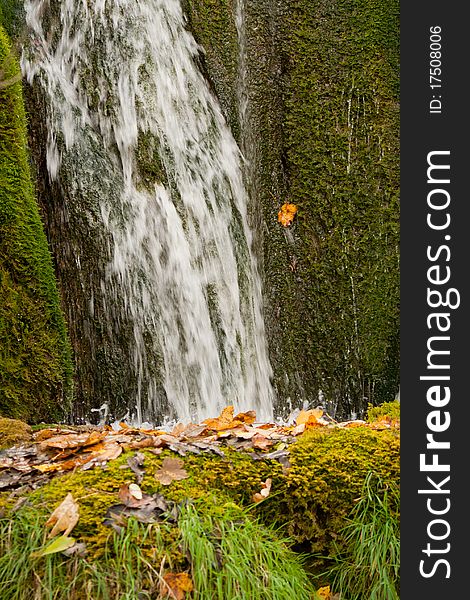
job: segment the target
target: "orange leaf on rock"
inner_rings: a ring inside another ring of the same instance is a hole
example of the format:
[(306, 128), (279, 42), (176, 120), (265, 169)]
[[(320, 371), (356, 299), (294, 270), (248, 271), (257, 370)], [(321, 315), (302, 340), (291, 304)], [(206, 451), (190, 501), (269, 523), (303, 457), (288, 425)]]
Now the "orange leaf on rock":
[(50, 538), (63, 531), (63, 535), (67, 537), (75, 526), (79, 518), (79, 508), (71, 493), (68, 493), (62, 503), (55, 509), (44, 525), (48, 526), (52, 525), (53, 527), (48, 536)]
[(171, 598), (175, 600), (185, 600), (186, 594), (193, 591), (193, 584), (191, 578), (187, 573), (183, 572), (184, 573), (168, 573), (163, 576), (163, 581), (160, 582), (160, 595), (164, 598)]
[(169, 485), (174, 480), (180, 480), (188, 478), (189, 476), (185, 469), (182, 469), (183, 461), (179, 459), (165, 458), (162, 463), (161, 468), (156, 472), (155, 476), (158, 481), (163, 485)]
[(298, 210), (296, 205), (290, 203), (286, 203), (281, 206), (280, 212), (279, 210), (278, 215), (278, 222), (282, 224), (285, 228), (292, 224), (294, 217)]
[(237, 414), (234, 418), (235, 421), (239, 421), (242, 423), (247, 424), (251, 424), (255, 422), (256, 418), (256, 412), (254, 411), (248, 411), (246, 412)]
[(212, 419), (207, 419), (202, 422), (207, 425), (207, 428), (212, 430), (219, 431), (231, 428), (241, 423), (234, 421), (233, 415), (234, 415), (234, 406), (227, 406), (222, 412), (219, 417)]

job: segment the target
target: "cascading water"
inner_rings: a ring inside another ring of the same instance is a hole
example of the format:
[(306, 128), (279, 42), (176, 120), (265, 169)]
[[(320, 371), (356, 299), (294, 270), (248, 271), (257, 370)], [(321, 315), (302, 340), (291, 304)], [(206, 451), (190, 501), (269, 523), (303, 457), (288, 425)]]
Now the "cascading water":
[[(93, 234), (103, 237), (103, 253), (109, 257), (100, 282), (109, 340), (119, 345), (120, 323), (131, 323), (129, 357), (136, 384), (134, 397), (129, 399), (128, 407), (137, 420), (163, 418), (161, 387), (173, 416), (181, 420), (198, 420), (215, 415), (228, 403), (240, 410), (255, 409), (260, 419), (272, 418), (272, 391), (261, 307), (261, 282), (251, 250), (252, 238), (247, 222), (247, 194), (243, 181), (239, 150), (197, 65), (199, 48), (186, 28), (180, 0), (27, 0), (25, 5), (31, 37), (21, 62), (25, 76), (41, 86), (46, 103), (47, 138), (47, 167), (51, 181), (59, 181), (67, 203), (94, 202), (97, 210), (88, 216)], [(141, 148), (153, 157), (151, 170), (141, 167)], [(93, 318), (95, 299), (90, 291), (88, 311)]]

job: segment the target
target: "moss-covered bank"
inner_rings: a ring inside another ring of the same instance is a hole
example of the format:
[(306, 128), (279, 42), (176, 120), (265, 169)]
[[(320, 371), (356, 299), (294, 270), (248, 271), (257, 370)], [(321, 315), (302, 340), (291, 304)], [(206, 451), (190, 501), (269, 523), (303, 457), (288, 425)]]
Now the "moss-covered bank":
[(18, 64), (4, 30), (0, 24), (0, 103), (0, 367), (0, 415), (20, 418), (33, 422), (48, 418), (63, 418), (71, 402), (72, 370), (71, 355), (57, 289), (52, 261), (34, 195), (27, 149), (26, 122)]
[[(399, 490), (399, 433), (395, 430), (376, 431), (364, 426), (351, 429), (330, 429), (309, 431), (288, 447), (288, 464), (281, 465), (275, 458), (224, 447), (224, 456), (209, 454), (178, 456), (188, 477), (162, 486), (156, 475), (166, 457), (176, 457), (169, 449), (157, 455), (147, 448), (140, 451), (141, 478), (139, 487), (146, 495), (160, 494), (159, 499), (169, 520), (156, 522), (147, 528), (136, 529), (121, 515), (116, 504), (123, 500), (118, 494), (122, 486), (137, 482), (137, 475), (129, 466), (128, 460), (135, 452), (125, 452), (118, 458), (109, 462), (105, 471), (100, 467), (56, 477), (42, 487), (26, 494), (27, 502), (18, 502), (18, 494), (1, 494), (0, 499), (5, 519), (13, 519), (14, 529), (20, 538), (33, 530), (40, 530), (35, 535), (35, 549), (47, 543), (40, 538), (46, 519), (70, 492), (78, 504), (79, 519), (72, 533), (74, 539), (86, 545), (88, 565), (108, 564), (110, 557), (120, 546), (119, 537), (130, 535), (135, 546), (132, 561), (136, 560), (140, 551), (149, 565), (158, 570), (163, 562), (174, 572), (194, 569), (196, 549), (181, 543), (187, 523), (183, 524), (178, 516), (185, 505), (194, 506), (199, 516), (198, 527), (204, 529), (204, 534), (198, 534), (199, 543), (208, 545), (203, 554), (213, 553), (215, 571), (223, 572), (229, 562), (224, 544), (223, 527), (248, 528), (259, 538), (260, 546), (257, 551), (264, 552), (263, 546), (273, 539), (284, 539), (288, 534), (290, 548), (319, 554), (324, 557), (334, 554), (342, 547), (343, 541), (340, 532), (363, 490), (364, 483), (370, 476), (381, 481), (384, 489)], [(263, 502), (253, 503), (253, 494), (260, 491), (268, 478), (272, 480), (271, 492)], [(203, 598), (233, 598), (258, 596), (223, 595), (223, 584), (219, 595), (194, 595)], [(245, 540), (242, 558), (250, 569), (251, 549)], [(398, 519), (399, 508), (397, 496), (388, 506), (394, 519)], [(316, 555), (310, 555), (309, 568), (314, 570), (320, 566)], [(11, 543), (15, 553), (25, 553), (19, 541)], [(0, 569), (2, 565), (1, 549), (8, 547), (9, 541), (5, 538), (0, 543)], [(279, 558), (291, 561), (288, 553)], [(273, 594), (277, 600), (288, 596)], [(141, 572), (136, 568), (136, 577), (142, 577)], [(309, 594), (291, 597), (310, 598)], [(145, 521), (145, 515), (135, 517)]]

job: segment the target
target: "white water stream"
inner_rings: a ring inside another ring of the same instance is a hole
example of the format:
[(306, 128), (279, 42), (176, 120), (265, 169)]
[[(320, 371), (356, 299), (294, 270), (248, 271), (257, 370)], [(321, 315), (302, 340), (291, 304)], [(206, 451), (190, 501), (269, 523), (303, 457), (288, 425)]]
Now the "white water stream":
[[(155, 372), (162, 380), (167, 398), (180, 420), (199, 420), (215, 415), (229, 403), (239, 410), (255, 409), (260, 420), (272, 419), (272, 390), (262, 314), (261, 282), (251, 249), (252, 239), (247, 223), (247, 195), (242, 178), (240, 153), (217, 104), (195, 62), (199, 49), (186, 25), (179, 0), (26, 0), (25, 4), (31, 40), (23, 55), (22, 66), (28, 81), (38, 80), (46, 96), (47, 142), (47, 166), (51, 180), (60, 181), (68, 196), (78, 201), (90, 176), (87, 155), (108, 156), (107, 160), (96, 160), (94, 178), (103, 182), (85, 193), (96, 196), (104, 238), (112, 240), (109, 263), (100, 283), (108, 306), (122, 304), (133, 329), (132, 350), (134, 375), (139, 383), (135, 398), (129, 398), (129, 408), (138, 420), (151, 419), (160, 411)], [(155, 140), (165, 176), (149, 185), (143, 185), (136, 153), (142, 139)], [(71, 182), (63, 176), (64, 163), (72, 161), (79, 180)], [(148, 337), (159, 351), (149, 353)], [(111, 336), (115, 323), (107, 323)]]

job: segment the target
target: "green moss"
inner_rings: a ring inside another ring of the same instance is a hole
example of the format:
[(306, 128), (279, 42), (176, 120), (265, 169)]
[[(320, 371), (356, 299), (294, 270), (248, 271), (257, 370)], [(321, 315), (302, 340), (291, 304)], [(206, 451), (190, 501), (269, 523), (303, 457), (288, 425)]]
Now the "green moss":
[(381, 405), (375, 407), (369, 404), (367, 418), (368, 422), (373, 422), (378, 420), (384, 417), (389, 417), (393, 420), (400, 420), (400, 403), (398, 400), (394, 400), (394, 401), (382, 403)]
[(280, 295), (285, 298), (281, 311), (291, 330), (285, 329), (286, 343), (293, 350), (293, 358), (302, 372), (313, 365), (312, 374), (306, 379), (312, 387), (321, 388), (329, 400), (338, 404), (341, 411), (365, 410), (368, 399), (375, 403), (394, 396), (398, 384), (399, 276), (398, 263), (399, 210), (398, 206), (399, 170), (398, 46), (399, 34), (398, 3), (394, 0), (350, 0), (313, 2), (296, 0), (285, 20), (286, 104), (284, 123), (286, 146), (286, 168), (289, 181), (288, 199), (299, 207), (298, 220), (292, 231), (294, 252), (296, 256), (295, 277), (298, 294), (292, 297), (287, 281), (292, 281), (287, 260), (283, 266), (286, 282), (278, 281)]
[(9, 419), (0, 417), (0, 450), (6, 448), (7, 448), (19, 443), (29, 441), (31, 438), (32, 428), (25, 423), (21, 421), (13, 419)]
[[(390, 431), (375, 431), (364, 428), (354, 428), (323, 433), (315, 431), (306, 434), (292, 447), (290, 460), (292, 465), (288, 477), (288, 488), (279, 513), (288, 515), (289, 523), (288, 533), (300, 541), (309, 541), (313, 550), (324, 553), (329, 550), (333, 541), (355, 504), (355, 500), (359, 497), (365, 480), (370, 471), (380, 477), (385, 486), (390, 483), (396, 486), (399, 480), (400, 464), (400, 443), (398, 434)], [(394, 511), (399, 512), (399, 505), (394, 505)]]
[(235, 137), (239, 139), (239, 130), (237, 100), (237, 85), (238, 63), (237, 34), (235, 23), (235, 0), (186, 0), (184, 4), (190, 27), (197, 41), (203, 49), (201, 57), (201, 65), (219, 99), (222, 109)]
[[(61, 311), (53, 267), (32, 186), (26, 139), (26, 118), (23, 104), (21, 83), (16, 77), (16, 83), (0, 87), (0, 296), (2, 300), (0, 307), (0, 337), (2, 341), (0, 352), (0, 414), (35, 422), (48, 417), (62, 418), (71, 400), (72, 380), (72, 364), (63, 315)], [(0, 26), (0, 67), (4, 81), (14, 81), (19, 69), (4, 30)]]
[(21, 0), (2, 0), (0, 7), (0, 26), (3, 26), (9, 36), (14, 36), (19, 31), (24, 15), (24, 8)]

